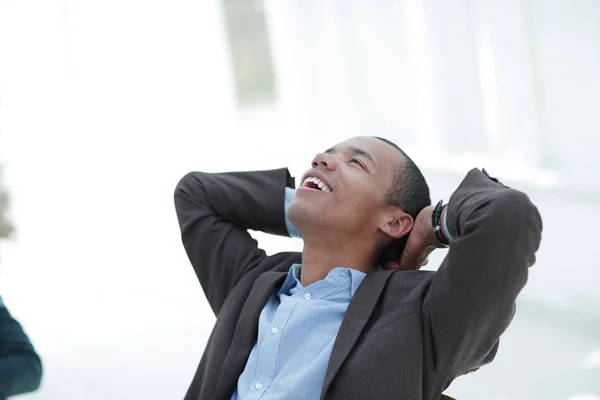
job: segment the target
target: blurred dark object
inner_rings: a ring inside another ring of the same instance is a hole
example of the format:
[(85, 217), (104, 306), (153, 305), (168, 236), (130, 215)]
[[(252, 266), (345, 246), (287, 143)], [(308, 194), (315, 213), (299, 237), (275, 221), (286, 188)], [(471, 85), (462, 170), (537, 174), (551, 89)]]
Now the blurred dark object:
[(7, 214), (9, 199), (8, 193), (5, 191), (0, 180), (0, 239), (8, 238), (13, 234), (14, 228), (11, 223), (8, 219)]
[(0, 164), (0, 240), (8, 238), (13, 234), (14, 228), (9, 220), (7, 216), (8, 212), (9, 204), (9, 197), (8, 192), (4, 189), (3, 170), (3, 165)]
[(0, 400), (5, 400), (7, 397), (27, 393), (37, 390), (40, 384), (42, 375), (42, 366), (40, 358), (31, 343), (20, 324), (11, 315), (0, 297)]

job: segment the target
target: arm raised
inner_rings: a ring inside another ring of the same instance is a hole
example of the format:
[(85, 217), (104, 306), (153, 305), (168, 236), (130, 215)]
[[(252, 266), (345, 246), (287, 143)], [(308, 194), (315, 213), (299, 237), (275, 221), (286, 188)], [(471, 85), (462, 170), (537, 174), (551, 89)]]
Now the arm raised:
[(267, 256), (247, 231), (249, 229), (277, 235), (288, 236), (284, 213), (285, 187), (294, 187), (294, 181), (286, 168), (266, 171), (218, 173), (191, 172), (181, 179), (175, 191), (175, 206), (180, 227), (183, 244), (192, 265), (214, 312), (218, 312), (227, 295), (243, 274), (260, 263)]
[(428, 362), (434, 369), (447, 371), (458, 375), (478, 368), (490, 362), (495, 355), (501, 334), (506, 330), (515, 313), (515, 299), (527, 281), (529, 267), (535, 263), (535, 253), (539, 247), (541, 239), (542, 221), (537, 209), (524, 193), (506, 187), (480, 170), (473, 169), (466, 177), (452, 196), (446, 210), (448, 232), (452, 238), (448, 254), (434, 277), (423, 304), (424, 330), (429, 339), (426, 343)]

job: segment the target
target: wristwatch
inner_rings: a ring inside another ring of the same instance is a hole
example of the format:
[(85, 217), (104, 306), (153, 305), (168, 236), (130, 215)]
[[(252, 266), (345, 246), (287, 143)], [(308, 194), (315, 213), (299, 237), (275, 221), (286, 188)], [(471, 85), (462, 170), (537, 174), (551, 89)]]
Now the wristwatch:
[(449, 247), (449, 242), (442, 232), (442, 226), (441, 214), (443, 210), (448, 205), (443, 203), (443, 200), (440, 200), (435, 207), (432, 214), (432, 222), (433, 230), (439, 242), (445, 247)]

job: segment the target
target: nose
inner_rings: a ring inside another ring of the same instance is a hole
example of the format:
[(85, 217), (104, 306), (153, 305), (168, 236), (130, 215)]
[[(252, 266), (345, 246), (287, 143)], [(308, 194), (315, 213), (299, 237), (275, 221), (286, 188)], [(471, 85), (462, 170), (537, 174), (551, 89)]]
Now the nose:
[(335, 156), (331, 154), (322, 153), (318, 153), (315, 157), (312, 162), (312, 168), (316, 168), (320, 166), (324, 167), (328, 170), (333, 171), (336, 169), (337, 164), (335, 160)]

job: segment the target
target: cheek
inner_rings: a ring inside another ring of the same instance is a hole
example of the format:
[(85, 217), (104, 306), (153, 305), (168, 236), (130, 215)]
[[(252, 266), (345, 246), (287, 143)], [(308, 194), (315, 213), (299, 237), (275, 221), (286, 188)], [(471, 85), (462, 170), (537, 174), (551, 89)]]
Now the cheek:
[(381, 201), (372, 193), (363, 191), (345, 195), (344, 198), (337, 202), (337, 207), (332, 211), (336, 214), (344, 213), (343, 214), (352, 216), (352, 220), (365, 224), (364, 222), (372, 219), (377, 215), (381, 208)]
[(352, 183), (343, 194), (344, 198), (350, 206), (361, 209), (371, 209), (380, 206), (382, 197), (378, 194), (379, 190), (371, 185), (365, 184), (363, 179)]

